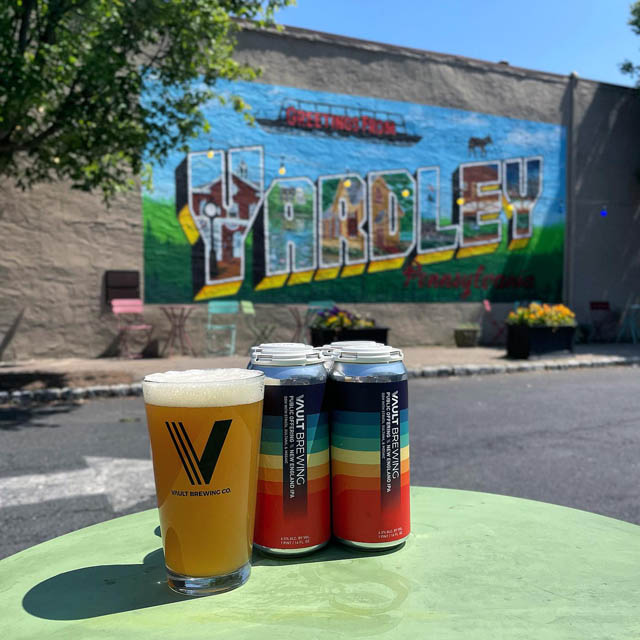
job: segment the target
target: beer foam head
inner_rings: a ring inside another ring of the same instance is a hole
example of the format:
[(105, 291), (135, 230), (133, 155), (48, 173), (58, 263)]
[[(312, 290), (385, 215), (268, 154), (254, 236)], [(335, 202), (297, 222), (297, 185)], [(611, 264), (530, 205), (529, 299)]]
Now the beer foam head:
[(191, 407), (213, 407), (250, 404), (262, 400), (264, 393), (264, 374), (260, 371), (233, 368), (223, 369), (172, 371), (147, 375), (142, 382), (145, 403), (160, 406)]

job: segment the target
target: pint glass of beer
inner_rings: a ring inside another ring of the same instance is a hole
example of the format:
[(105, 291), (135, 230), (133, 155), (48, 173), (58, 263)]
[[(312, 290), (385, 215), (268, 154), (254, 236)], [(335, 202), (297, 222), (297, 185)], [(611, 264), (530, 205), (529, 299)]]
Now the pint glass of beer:
[(177, 592), (189, 595), (205, 595), (226, 591), (242, 585), (249, 577), (253, 536), (264, 385), (263, 372), (241, 369), (213, 369), (209, 370), (173, 371), (148, 375), (142, 383), (150, 438), (164, 552), (169, 586)]

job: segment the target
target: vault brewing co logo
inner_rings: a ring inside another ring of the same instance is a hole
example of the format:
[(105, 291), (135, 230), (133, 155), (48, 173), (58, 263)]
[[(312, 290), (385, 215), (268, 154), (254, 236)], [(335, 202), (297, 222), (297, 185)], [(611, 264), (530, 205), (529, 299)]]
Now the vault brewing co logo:
[(214, 422), (202, 455), (198, 458), (188, 434), (182, 422), (165, 422), (172, 440), (185, 471), (192, 485), (209, 484), (216, 466), (217, 462), (229, 430), (232, 420), (223, 420)]

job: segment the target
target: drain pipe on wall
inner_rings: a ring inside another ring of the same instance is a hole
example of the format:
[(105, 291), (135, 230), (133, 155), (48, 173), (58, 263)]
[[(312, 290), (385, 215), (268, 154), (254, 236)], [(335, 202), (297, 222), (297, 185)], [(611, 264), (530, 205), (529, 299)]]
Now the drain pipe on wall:
[(563, 299), (568, 306), (573, 309), (575, 295), (574, 276), (575, 216), (575, 146), (574, 142), (575, 100), (575, 93), (578, 81), (578, 74), (574, 71), (569, 75), (568, 84), (568, 109), (566, 163), (566, 210), (565, 245), (563, 287)]

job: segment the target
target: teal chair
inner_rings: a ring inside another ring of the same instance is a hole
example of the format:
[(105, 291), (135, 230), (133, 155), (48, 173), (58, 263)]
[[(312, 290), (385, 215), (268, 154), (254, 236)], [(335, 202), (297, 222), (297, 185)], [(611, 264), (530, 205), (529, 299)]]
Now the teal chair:
[(216, 322), (216, 316), (221, 315), (236, 315), (239, 311), (239, 305), (238, 301), (212, 301), (208, 303), (208, 311), (206, 329), (206, 354), (210, 356), (223, 355), (234, 355), (236, 347), (236, 337), (237, 333), (236, 324), (220, 324)]
[(247, 316), (247, 325), (252, 334), (252, 341), (254, 345), (257, 345), (268, 342), (276, 328), (276, 324), (260, 323), (258, 322), (255, 308), (252, 301), (242, 300), (244, 301), (240, 301), (240, 307), (243, 314)]
[(640, 320), (640, 304), (637, 303), (629, 305), (625, 311), (619, 331), (616, 338), (616, 342), (618, 342), (628, 333), (633, 344), (636, 344), (639, 338), (638, 333), (638, 320)]

